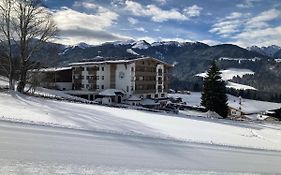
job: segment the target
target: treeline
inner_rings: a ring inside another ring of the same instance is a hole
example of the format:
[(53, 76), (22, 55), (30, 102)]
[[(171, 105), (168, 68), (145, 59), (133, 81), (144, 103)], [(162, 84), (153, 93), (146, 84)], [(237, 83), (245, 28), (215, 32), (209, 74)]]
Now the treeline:
[(267, 101), (279, 103), (281, 103), (281, 92), (277, 93), (268, 92), (252, 90), (238, 90), (231, 88), (232, 89), (227, 89), (227, 93), (238, 97), (241, 96), (243, 98), (256, 100)]

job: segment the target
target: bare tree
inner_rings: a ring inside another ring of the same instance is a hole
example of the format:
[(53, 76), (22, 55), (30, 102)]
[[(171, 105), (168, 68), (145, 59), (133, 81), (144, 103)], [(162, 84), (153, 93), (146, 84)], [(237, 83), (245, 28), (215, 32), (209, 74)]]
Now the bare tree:
[(44, 0), (0, 0), (0, 9), (1, 25), (0, 30), (1, 42), (1, 46), (4, 48), (5, 52), (2, 57), (6, 60), (6, 65), (2, 65), (3, 68), (10, 80), (12, 86), (14, 72), (13, 57), (12, 44), (15, 44), (19, 50), (19, 61), (20, 65), (19, 72), (19, 82), (17, 88), (18, 92), (23, 92), (26, 84), (27, 78), (27, 71), (34, 68), (34, 61), (31, 61), (32, 56), (41, 49), (45, 42), (54, 37), (57, 31), (57, 27), (52, 19), (52, 14), (47, 8), (43, 7), (42, 2)]
[(14, 71), (15, 73), (14, 66), (14, 61), (15, 63), (12, 53), (12, 33), (11, 26), (12, 6), (14, 2), (14, 0), (4, 0), (0, 1), (0, 39), (1, 49), (2, 53), (0, 57), (0, 63), (1, 69), (9, 79), (9, 88), (14, 91)]
[(21, 65), (20, 70), (20, 75), (19, 82), (17, 88), (18, 92), (23, 92), (26, 84), (27, 70), (33, 68), (33, 66), (29, 64), (32, 56), (36, 51), (42, 47), (42, 44), (48, 40), (56, 34), (57, 28), (54, 22), (51, 17), (52, 17), (51, 13), (47, 9), (42, 6), (42, 0), (17, 0), (18, 3), (15, 4), (15, 10), (16, 14), (13, 23), (14, 29), (17, 35), (19, 40), (20, 56), (20, 61)]

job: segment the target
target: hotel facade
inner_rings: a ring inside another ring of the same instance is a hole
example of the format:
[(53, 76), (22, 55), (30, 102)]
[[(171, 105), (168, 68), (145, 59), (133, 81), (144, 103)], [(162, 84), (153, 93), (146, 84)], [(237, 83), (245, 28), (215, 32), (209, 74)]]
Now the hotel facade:
[[(100, 61), (71, 63), (67, 69), (62, 69), (64, 74), (68, 69), (68, 71), (72, 78), (70, 82), (57, 82), (51, 83), (60, 85), (57, 89), (64, 90), (68, 93), (76, 95), (88, 95), (90, 100), (97, 98), (100, 94), (107, 96), (106, 92), (119, 92), (123, 94), (122, 98), (119, 102), (125, 99), (127, 99), (133, 96), (138, 98), (159, 99), (167, 98), (167, 92), (169, 91), (170, 77), (173, 66), (157, 59), (150, 57), (142, 57), (140, 58), (125, 60), (116, 60)], [(60, 70), (55, 73), (60, 77)]]

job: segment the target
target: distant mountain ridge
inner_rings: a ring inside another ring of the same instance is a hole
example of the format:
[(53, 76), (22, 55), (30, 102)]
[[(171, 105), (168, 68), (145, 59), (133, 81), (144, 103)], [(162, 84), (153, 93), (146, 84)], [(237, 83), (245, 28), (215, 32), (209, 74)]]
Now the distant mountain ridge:
[[(281, 79), (280, 63), (274, 61), (273, 58), (281, 58), (281, 49), (278, 52), (279, 46), (275, 46), (264, 48), (253, 47), (245, 49), (233, 44), (223, 44), (211, 46), (201, 42), (191, 42), (163, 41), (150, 43), (144, 40), (137, 41), (133, 40), (128, 40), (126, 41), (118, 41), (108, 42), (98, 45), (90, 45), (86, 43), (79, 43), (75, 45), (64, 45), (55, 43), (47, 42), (41, 50), (32, 56), (33, 61), (39, 61), (44, 66), (65, 66), (72, 62), (99, 60), (112, 59), (120, 59), (134, 58), (144, 56), (151, 56), (174, 65), (173, 71), (172, 86), (174, 88), (189, 88), (201, 81), (195, 75), (202, 72), (205, 72), (212, 61), (217, 59), (221, 69), (234, 68), (242, 68), (249, 69), (256, 72), (255, 79), (251, 79), (243, 81), (243, 84), (250, 85), (258, 89), (262, 89), (262, 87), (256, 87), (266, 85), (266, 84), (259, 83), (261, 79), (265, 80), (269, 76), (259, 76), (265, 72), (277, 82)], [(281, 83), (275, 85), (273, 90), (277, 90)], [(18, 52), (16, 49), (14, 53)], [(251, 82), (252, 84), (246, 83)]]
[(256, 52), (262, 54), (266, 56), (273, 57), (280, 57), (278, 56), (278, 52), (280, 52), (281, 51), (281, 47), (275, 45), (271, 45), (271, 46), (264, 47), (252, 46), (247, 48), (248, 50)]

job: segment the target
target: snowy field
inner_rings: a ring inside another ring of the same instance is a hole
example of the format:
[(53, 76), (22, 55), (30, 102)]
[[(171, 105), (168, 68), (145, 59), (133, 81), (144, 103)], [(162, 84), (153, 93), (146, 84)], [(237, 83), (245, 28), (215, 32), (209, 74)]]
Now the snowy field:
[(80, 104), (49, 100), (27, 96), (16, 93), (0, 93), (0, 112), (1, 120), (12, 121), (41, 125), (71, 128), (109, 133), (113, 133), (122, 135), (139, 136), (143, 136), (155, 138), (163, 138), (173, 140), (179, 140), (189, 142), (213, 144), (264, 149), (281, 150), (281, 128), (277, 125), (267, 125), (251, 123), (246, 123), (224, 120), (200, 118), (191, 116), (148, 112), (129, 109), (113, 108), (102, 106), (87, 104)]
[[(281, 108), (281, 104), (279, 103), (277, 103), (262, 101), (247, 99), (242, 98), (242, 102), (241, 107), (242, 111), (246, 113), (257, 113), (273, 109), (277, 109)], [(201, 92), (191, 92), (191, 94), (190, 95), (184, 94), (169, 94), (170, 97), (181, 97), (183, 101), (187, 103), (187, 105), (192, 106), (202, 106), (200, 105), (201, 101)], [(228, 95), (228, 106), (238, 109), (240, 105), (239, 104), (239, 98), (232, 95)]]
[(88, 131), (35, 125), (15, 123), (6, 121), (0, 121), (0, 174), (17, 175), (57, 174), (62, 175), (150, 175), (173, 175), (202, 174), (211, 175), (264, 174), (280, 174), (280, 170), (281, 152), (239, 148), (220, 146), (208, 144), (201, 144), (164, 139), (135, 136), (129, 136), (112, 133)]
[[(223, 74), (221, 74), (223, 80), (225, 81), (230, 80), (234, 77), (236, 76), (243, 77), (243, 75), (251, 74), (251, 75), (255, 73), (249, 69), (244, 69), (234, 68), (230, 68), (228, 69), (219, 71)], [(203, 73), (198, 74), (195, 76), (204, 77), (208, 74), (205, 72)]]

